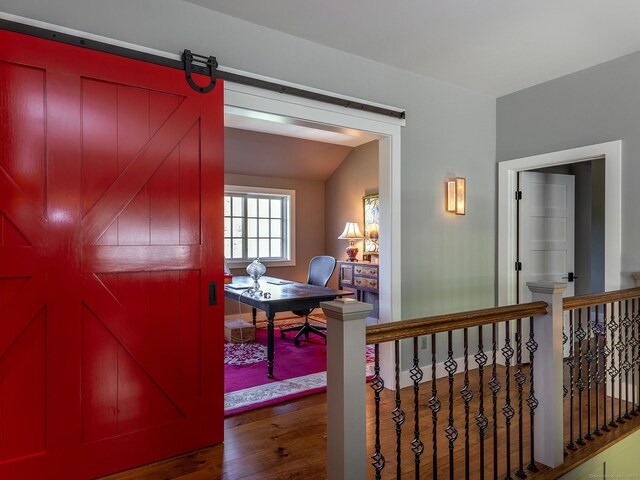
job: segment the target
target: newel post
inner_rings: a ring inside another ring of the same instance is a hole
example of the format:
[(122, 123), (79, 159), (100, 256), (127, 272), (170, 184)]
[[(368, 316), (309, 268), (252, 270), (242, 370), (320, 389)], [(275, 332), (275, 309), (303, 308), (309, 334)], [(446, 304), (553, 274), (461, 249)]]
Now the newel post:
[(634, 272), (631, 274), (634, 279), (636, 288), (637, 287), (640, 287), (640, 272)]
[(563, 345), (562, 340), (563, 318), (563, 294), (566, 289), (566, 283), (544, 282), (530, 282), (526, 284), (532, 293), (532, 301), (545, 301), (548, 305), (547, 315), (534, 317), (534, 331), (535, 339), (539, 346), (535, 354), (534, 372), (535, 392), (539, 405), (535, 412), (534, 423), (536, 440), (534, 453), (537, 461), (552, 468), (561, 465), (564, 460), (563, 383)]
[(327, 478), (339, 480), (357, 480), (366, 478), (366, 388), (365, 384), (366, 352), (366, 319), (373, 307), (369, 304), (359, 302), (353, 299), (345, 298), (320, 304), (327, 318)]

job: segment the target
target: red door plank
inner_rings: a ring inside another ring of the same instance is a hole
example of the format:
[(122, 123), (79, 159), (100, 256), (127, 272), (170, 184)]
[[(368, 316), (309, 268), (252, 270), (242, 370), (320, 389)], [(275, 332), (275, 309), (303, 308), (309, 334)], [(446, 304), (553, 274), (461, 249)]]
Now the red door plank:
[(100, 323), (93, 313), (87, 307), (83, 308), (82, 330), (82, 410), (88, 414), (82, 416), (82, 442), (85, 443), (113, 436), (118, 433), (117, 417), (118, 401), (118, 384), (117, 380), (118, 362), (118, 343)]
[(35, 204), (43, 205), (44, 201), (45, 163), (45, 115), (44, 92), (45, 72), (41, 69), (31, 68), (19, 65), (3, 63), (3, 85), (5, 89), (5, 115), (3, 123), (0, 127), (4, 130), (2, 148), (4, 150), (2, 166), (9, 175)]
[(45, 324), (45, 311), (41, 310), (7, 353), (2, 357), (3, 387), (2, 413), (0, 419), (4, 447), (0, 461), (44, 452), (46, 443), (45, 414)]

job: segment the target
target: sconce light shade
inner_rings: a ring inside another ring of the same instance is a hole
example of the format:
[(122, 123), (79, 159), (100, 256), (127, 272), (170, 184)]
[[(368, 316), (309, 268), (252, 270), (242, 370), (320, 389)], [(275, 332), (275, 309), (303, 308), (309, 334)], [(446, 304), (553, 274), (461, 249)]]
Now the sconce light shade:
[(454, 213), (458, 215), (464, 215), (466, 211), (466, 179), (461, 177), (457, 177), (446, 181), (446, 208), (447, 212)]

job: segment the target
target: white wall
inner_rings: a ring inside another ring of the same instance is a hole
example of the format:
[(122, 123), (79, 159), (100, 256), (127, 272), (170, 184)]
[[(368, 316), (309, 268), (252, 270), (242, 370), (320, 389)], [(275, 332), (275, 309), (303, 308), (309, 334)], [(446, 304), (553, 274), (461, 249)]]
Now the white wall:
[(637, 186), (640, 181), (640, 99), (637, 86), (640, 82), (640, 51), (633, 54), (497, 99), (497, 159), (500, 161), (622, 139), (622, 277), (624, 281), (622, 288), (634, 286), (630, 274), (640, 269), (640, 251), (637, 247), (640, 242), (640, 191)]
[[(495, 99), (485, 96), (232, 18), (188, 3), (175, 0), (0, 0), (0, 10), (145, 46), (176, 53), (188, 48), (197, 53), (215, 55), (222, 65), (407, 109), (407, 125), (402, 132), (402, 316), (408, 318), (449, 311), (490, 306), (494, 304), (495, 252)], [(451, 173), (466, 177), (468, 188), (468, 211), (465, 217), (454, 217), (444, 213), (444, 181)]]

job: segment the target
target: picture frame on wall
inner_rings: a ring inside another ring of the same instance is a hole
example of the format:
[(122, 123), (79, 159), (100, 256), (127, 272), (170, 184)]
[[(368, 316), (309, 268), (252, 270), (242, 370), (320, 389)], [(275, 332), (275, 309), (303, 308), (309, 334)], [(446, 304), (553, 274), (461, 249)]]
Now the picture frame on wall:
[(364, 248), (363, 255), (364, 259), (376, 263), (378, 258), (379, 252), (379, 194), (369, 195), (363, 197), (364, 229)]

